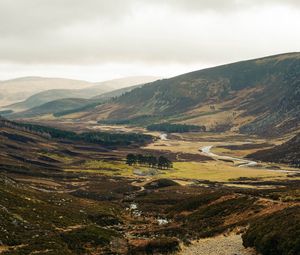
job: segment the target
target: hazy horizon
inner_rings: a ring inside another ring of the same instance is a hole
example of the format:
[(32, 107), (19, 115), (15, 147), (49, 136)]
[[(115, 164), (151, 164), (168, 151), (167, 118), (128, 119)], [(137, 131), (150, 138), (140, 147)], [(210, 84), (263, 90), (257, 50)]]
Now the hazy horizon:
[(300, 1), (265, 0), (259, 1), (240, 0), (218, 1), (191, 0), (174, 2), (170, 0), (158, 1), (117, 0), (109, 2), (100, 0), (75, 1), (67, 0), (60, 1), (56, 0), (17, 0), (11, 1), (5, 0), (0, 2), (0, 33), (1, 37), (0, 50), (0, 80), (6, 80), (25, 76), (56, 77), (96, 82), (132, 76), (154, 76), (166, 78), (201, 69), (244, 60), (291, 52), (299, 52), (300, 33), (298, 27), (300, 20)]
[(29, 75), (10, 77), (6, 79), (0, 80), (0, 82), (3, 82), (25, 78), (35, 78), (56, 79), (54, 78), (63, 79), (76, 80), (80, 81), (84, 81), (92, 83), (99, 83), (125, 79), (132, 78), (140, 78), (145, 77), (160, 79), (166, 79), (182, 75), (188, 73), (205, 69), (234, 63), (254, 59), (256, 59), (280, 55), (295, 53), (300, 53), (300, 52), (284, 52), (286, 53), (281, 53), (263, 56), (261, 56), (253, 58), (243, 59), (232, 62), (220, 63), (220, 64), (208, 66), (196, 69), (188, 70), (184, 72), (179, 73), (167, 76), (144, 75), (136, 75), (124, 76), (120, 76), (99, 80), (95, 80), (76, 78), (76, 76), (63, 76), (47, 75), (49, 76), (41, 75)]

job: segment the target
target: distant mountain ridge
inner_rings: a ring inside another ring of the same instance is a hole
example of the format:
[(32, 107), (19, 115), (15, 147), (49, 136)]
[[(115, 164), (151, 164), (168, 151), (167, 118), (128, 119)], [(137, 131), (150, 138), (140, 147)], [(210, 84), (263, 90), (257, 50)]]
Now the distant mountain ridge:
[[(125, 87), (130, 86), (137, 85), (142, 83), (146, 83), (157, 79), (156, 77), (148, 76), (139, 76), (135, 77), (128, 77), (122, 78), (106, 81), (94, 83), (88, 82), (83, 82), (86, 85), (82, 86), (81, 83), (82, 81), (78, 81), (81, 85), (74, 85), (74, 87), (66, 86), (64, 88), (64, 82), (68, 81), (70, 82), (74, 80), (60, 79), (62, 83), (59, 88), (53, 89), (45, 89), (45, 86), (43, 90), (44, 91), (40, 91), (30, 96), (24, 101), (5, 106), (5, 108), (10, 109), (16, 111), (26, 110), (55, 100), (67, 98), (82, 98), (86, 99), (108, 92)], [(37, 80), (44, 84), (45, 80), (49, 83), (47, 88), (51, 88), (51, 86), (59, 86), (50, 82), (56, 79), (50, 78), (45, 78), (33, 77), (31, 78), (21, 78), (5, 82), (10, 83), (16, 81), (27, 81), (29, 86), (31, 86), (31, 82)], [(23, 87), (19, 89), (22, 93), (27, 90)], [(39, 90), (42, 90), (42, 87), (37, 85)], [(13, 97), (14, 93), (10, 96)], [(1, 102), (1, 96), (0, 98), (0, 104)], [(1, 82), (0, 87), (1, 89)]]
[(25, 111), (14, 113), (10, 115), (9, 116), (14, 119), (21, 118), (26, 118), (37, 117), (41, 116), (54, 114), (61, 111), (63, 109), (65, 111), (84, 106), (88, 101), (87, 99), (79, 98), (64, 98), (62, 99), (54, 100), (41, 105), (36, 107), (34, 107)]
[(0, 107), (1, 107), (22, 101), (35, 94), (48, 89), (81, 89), (86, 88), (93, 85), (92, 83), (85, 81), (76, 80), (60, 78), (35, 77), (21, 77), (23, 78), (18, 78), (10, 80), (0, 81)]
[[(20, 111), (10, 115), (10, 118), (27, 118), (38, 117), (44, 115), (64, 116), (68, 113), (75, 113), (84, 109), (88, 109), (103, 103), (113, 98), (121, 95), (143, 85), (144, 84), (140, 84), (113, 90), (111, 87), (115, 86), (126, 86), (132, 83), (134, 84), (143, 80), (140, 76), (136, 81), (131, 77), (128, 78), (118, 79), (114, 82), (116, 80), (107, 81), (94, 86), (79, 90), (51, 90), (42, 92), (34, 95), (24, 101), (7, 107), (9, 109)], [(149, 76), (145, 77), (145, 82), (152, 79), (156, 79), (154, 77), (150, 78)], [(112, 83), (113, 86), (108, 85)]]
[[(156, 77), (146, 76), (139, 76), (135, 77), (128, 77), (117, 79), (101, 82), (95, 83), (87, 82), (87, 86), (78, 88), (75, 87), (73, 88), (56, 89), (44, 90), (35, 94), (34, 94), (25, 100), (24, 101), (5, 106), (5, 108), (10, 109), (16, 111), (20, 111), (25, 110), (36, 107), (49, 102), (61, 99), (70, 98), (77, 98), (86, 99), (100, 95), (104, 93), (112, 91), (117, 89), (149, 82), (157, 79)], [(32, 86), (29, 83), (28, 86)], [(43, 79), (42, 77), (38, 79)], [(22, 80), (21, 78), (17, 80)]]

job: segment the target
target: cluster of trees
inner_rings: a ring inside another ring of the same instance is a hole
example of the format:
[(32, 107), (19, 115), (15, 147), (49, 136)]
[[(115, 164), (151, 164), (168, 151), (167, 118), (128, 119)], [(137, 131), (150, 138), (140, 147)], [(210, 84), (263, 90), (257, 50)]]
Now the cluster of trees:
[(173, 166), (172, 162), (170, 160), (163, 156), (159, 156), (158, 158), (152, 155), (132, 154), (128, 154), (126, 160), (126, 164), (130, 165), (135, 165), (137, 164), (143, 166), (147, 166), (152, 168), (167, 169), (172, 168)]
[(88, 132), (78, 133), (74, 132), (45, 126), (26, 123), (19, 123), (11, 121), (1, 118), (0, 125), (3, 125), (21, 130), (28, 131), (42, 136), (49, 139), (69, 140), (74, 141), (82, 141), (84, 142), (100, 144), (104, 146), (117, 146), (140, 145), (144, 145), (152, 141), (153, 136), (143, 134), (135, 133), (120, 133), (98, 132)]
[(158, 124), (154, 124), (147, 126), (147, 129), (150, 131), (159, 131), (171, 133), (177, 133), (194, 132), (198, 132), (200, 131), (204, 132), (206, 131), (206, 127), (204, 126), (199, 126), (183, 124), (178, 124), (164, 123), (160, 123)]
[(79, 134), (80, 138), (87, 142), (96, 143), (100, 143), (104, 145), (121, 145), (125, 146), (132, 145), (144, 145), (152, 141), (153, 136), (137, 133), (120, 133), (98, 132), (85, 132), (87, 133), (83, 133)]

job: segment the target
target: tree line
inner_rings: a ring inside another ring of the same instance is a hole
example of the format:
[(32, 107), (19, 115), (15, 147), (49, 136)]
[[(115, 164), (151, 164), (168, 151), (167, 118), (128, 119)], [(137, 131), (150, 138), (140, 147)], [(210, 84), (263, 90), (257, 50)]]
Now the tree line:
[(153, 168), (164, 169), (168, 169), (173, 167), (173, 163), (170, 160), (163, 156), (159, 156), (158, 158), (152, 155), (150, 155), (134, 154), (131, 153), (127, 155), (126, 160), (126, 164), (130, 165), (130, 166), (134, 165), (147, 166)]
[(146, 127), (150, 131), (159, 131), (171, 133), (176, 133), (193, 132), (198, 132), (200, 131), (204, 132), (206, 131), (206, 127), (204, 126), (199, 126), (183, 124), (178, 124), (165, 123), (161, 123), (157, 124), (152, 124)]
[(119, 146), (140, 145), (144, 145), (152, 141), (153, 137), (149, 135), (138, 133), (120, 133), (98, 132), (86, 132), (78, 133), (71, 131), (45, 126), (27, 123), (23, 123), (10, 121), (0, 117), (0, 128), (3, 124), (3, 126), (14, 128), (25, 131), (37, 134), (49, 139), (67, 140), (74, 141), (78, 141), (90, 143), (99, 144), (105, 146)]

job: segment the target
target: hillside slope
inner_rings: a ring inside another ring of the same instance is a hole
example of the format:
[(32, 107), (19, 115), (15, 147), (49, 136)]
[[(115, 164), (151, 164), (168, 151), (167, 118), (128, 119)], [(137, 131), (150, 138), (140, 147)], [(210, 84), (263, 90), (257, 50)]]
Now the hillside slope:
[(13, 114), (9, 117), (14, 118), (28, 118), (41, 116), (50, 114), (54, 114), (61, 111), (63, 108), (65, 112), (66, 111), (84, 106), (88, 101), (87, 99), (77, 98), (66, 98), (62, 99), (51, 101), (41, 105), (41, 106), (34, 107), (30, 109), (23, 112)]
[(2, 172), (8, 171), (12, 173), (18, 173), (31, 174), (41, 176), (46, 173), (55, 175), (63, 168), (68, 166), (69, 163), (75, 161), (73, 165), (81, 166), (83, 160), (99, 160), (99, 158), (105, 159), (107, 157), (112, 157), (119, 160), (125, 156), (121, 153), (113, 152), (119, 148), (136, 148), (152, 142), (153, 136), (136, 133), (91, 132), (84, 132), (78, 133), (66, 130), (37, 125), (28, 123), (14, 122), (0, 117), (0, 168)]
[(300, 53), (288, 53), (259, 59), (244, 61), (202, 70), (167, 79), (157, 81), (136, 89), (119, 97), (111, 102), (82, 115), (81, 119), (104, 120), (130, 119), (139, 116), (146, 116), (157, 121), (165, 121), (201, 125), (205, 125), (212, 130), (221, 126), (220, 131), (231, 129), (239, 130), (245, 133), (264, 135), (277, 135), (290, 131), (299, 129), (300, 113)]
[(60, 89), (43, 91), (39, 93), (35, 94), (27, 99), (21, 102), (7, 106), (5, 108), (10, 109), (16, 111), (22, 111), (41, 106), (52, 101), (63, 100), (67, 98), (77, 98), (80, 100), (89, 98), (96, 94), (95, 93), (100, 94), (109, 91), (109, 87), (100, 87), (93, 93), (88, 91), (86, 93), (85, 89), (75, 90)]
[(258, 160), (272, 162), (289, 164), (295, 167), (299, 167), (300, 169), (300, 133), (290, 140), (280, 145), (270, 149), (258, 151), (252, 154), (248, 155), (249, 158), (252, 158)]

